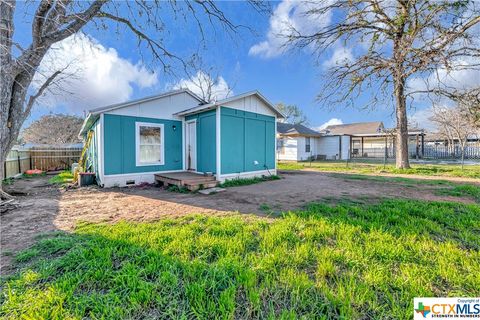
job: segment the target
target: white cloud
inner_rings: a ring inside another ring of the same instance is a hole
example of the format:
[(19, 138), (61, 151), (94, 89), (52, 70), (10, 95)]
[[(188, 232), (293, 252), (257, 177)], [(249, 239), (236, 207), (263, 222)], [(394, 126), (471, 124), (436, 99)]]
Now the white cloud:
[(351, 49), (344, 47), (339, 47), (334, 50), (332, 55), (331, 58), (323, 62), (323, 67), (327, 69), (333, 67), (341, 65), (343, 65), (346, 63), (354, 61), (354, 58)]
[(284, 52), (286, 43), (286, 38), (293, 28), (302, 33), (313, 33), (319, 26), (325, 26), (329, 24), (331, 20), (331, 12), (322, 15), (318, 14), (305, 14), (316, 4), (313, 2), (283, 0), (275, 9), (270, 19), (269, 30), (267, 31), (266, 40), (260, 42), (252, 46), (249, 51), (249, 54), (259, 56), (265, 58), (272, 58), (280, 55)]
[(135, 64), (119, 56), (115, 48), (106, 48), (95, 39), (84, 34), (78, 34), (52, 46), (43, 60), (32, 85), (34, 89), (39, 87), (45, 78), (57, 70), (65, 69), (62, 77), (57, 86), (52, 86), (52, 90), (42, 98), (42, 103), (47, 104), (53, 108), (63, 104), (72, 112), (77, 113), (96, 107), (126, 101), (131, 98), (135, 86), (142, 88), (152, 87), (158, 83), (157, 74), (150, 72), (139, 62)]
[(207, 73), (203, 71), (198, 71), (196, 74), (187, 79), (181, 79), (173, 85), (167, 86), (173, 89), (178, 89), (185, 88), (190, 90), (202, 98), (207, 101), (211, 101), (224, 99), (233, 94), (232, 90), (229, 86), (226, 81), (222, 76), (218, 76), (216, 79), (212, 79), (212, 77)]
[(417, 110), (408, 118), (409, 126), (411, 126), (423, 129), (429, 132), (435, 132), (436, 130), (436, 125), (430, 119), (430, 118), (433, 114), (432, 108), (430, 107), (431, 108), (426, 108)]
[(335, 125), (343, 124), (343, 121), (341, 119), (335, 118), (331, 118), (331, 119), (319, 126), (314, 129), (318, 130), (322, 130), (328, 127), (328, 126)]
[[(478, 60), (469, 59), (465, 58), (466, 59), (458, 59), (453, 65), (451, 69), (446, 69), (445, 67), (441, 67), (429, 75), (424, 77), (415, 77), (409, 80), (407, 84), (407, 90), (411, 92), (439, 88), (444, 88), (464, 90), (472, 89), (480, 86), (480, 70), (469, 67), (473, 65), (478, 64)], [(417, 96), (424, 96), (421, 94)]]

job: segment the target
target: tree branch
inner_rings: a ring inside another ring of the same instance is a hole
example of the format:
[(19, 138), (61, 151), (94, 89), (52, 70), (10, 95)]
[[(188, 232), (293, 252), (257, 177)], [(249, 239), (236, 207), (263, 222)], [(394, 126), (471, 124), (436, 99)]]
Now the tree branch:
[(23, 114), (23, 118), (27, 118), (30, 113), (30, 112), (38, 97), (40, 97), (44, 92), (47, 89), (57, 76), (61, 74), (64, 70), (63, 69), (55, 72), (45, 80), (45, 81), (40, 87), (35, 95), (31, 95), (29, 98), (27, 103)]

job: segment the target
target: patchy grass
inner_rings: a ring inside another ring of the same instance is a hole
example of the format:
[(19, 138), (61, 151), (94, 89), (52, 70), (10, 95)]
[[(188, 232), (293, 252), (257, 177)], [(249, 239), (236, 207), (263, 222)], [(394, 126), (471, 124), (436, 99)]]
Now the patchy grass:
[(270, 175), (272, 176), (267, 176), (248, 178), (238, 178), (227, 180), (226, 180), (218, 186), (225, 188), (230, 187), (235, 187), (249, 185), (267, 181), (278, 180), (280, 179), (280, 177), (276, 175)]
[(198, 215), (149, 223), (82, 224), (72, 233), (40, 238), (38, 244), (16, 257), (23, 267), (21, 272), (3, 280), (0, 313), (4, 319), (34, 318), (51, 319), (72, 319), (91, 318), (118, 319), (133, 318), (264, 319), (268, 318), (295, 319), (342, 318), (411, 319), (413, 314), (413, 296), (478, 296), (480, 285), (480, 206), (455, 203), (397, 200), (385, 200), (375, 205), (344, 203), (334, 206), (323, 203), (312, 204), (302, 211), (289, 213), (275, 220), (243, 215), (217, 217)]
[(326, 161), (317, 161), (315, 162), (279, 162), (278, 169), (283, 170), (295, 170), (310, 169), (331, 172), (350, 172), (370, 174), (381, 173), (403, 174), (407, 175), (411, 174), (429, 176), (444, 176), (457, 177), (480, 178), (480, 165), (470, 166), (465, 166), (463, 170), (462, 170), (460, 165), (450, 165), (412, 164), (410, 169), (399, 169), (395, 168), (394, 164), (388, 164), (384, 167), (382, 164), (371, 162), (364, 162)]
[(458, 197), (469, 197), (474, 199), (475, 201), (480, 202), (480, 187), (476, 185), (456, 185), (449, 188), (441, 189), (436, 192), (441, 195), (446, 195)]
[(354, 180), (364, 180), (381, 182), (390, 183), (398, 183), (406, 185), (433, 185), (437, 186), (446, 185), (452, 185), (451, 181), (443, 180), (432, 180), (416, 179), (401, 177), (374, 176), (370, 175), (352, 174), (334, 174), (334, 176), (345, 179)]
[(49, 183), (52, 184), (64, 184), (73, 182), (74, 175), (69, 171), (67, 170), (56, 175), (49, 179)]
[(480, 203), (480, 186), (471, 184), (459, 184), (454, 182), (443, 180), (429, 180), (415, 179), (400, 177), (394, 177), (376, 176), (353, 174), (335, 174), (335, 176), (345, 179), (354, 180), (362, 180), (375, 181), (385, 183), (398, 183), (409, 187), (424, 186), (436, 187), (427, 189), (438, 195), (445, 195), (464, 198), (471, 198)]

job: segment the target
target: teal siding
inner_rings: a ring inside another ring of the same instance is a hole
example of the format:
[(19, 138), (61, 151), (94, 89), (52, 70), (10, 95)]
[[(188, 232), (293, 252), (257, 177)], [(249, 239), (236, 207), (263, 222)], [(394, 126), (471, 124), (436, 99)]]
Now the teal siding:
[(211, 172), (216, 173), (216, 110), (211, 110), (192, 115), (186, 117), (186, 121), (196, 119), (197, 137), (197, 172)]
[[(222, 107), (221, 112), (221, 173), (224, 174), (256, 171), (275, 168), (275, 117), (269, 116)], [(253, 164), (257, 161), (258, 165)]]
[[(182, 161), (182, 121), (149, 118), (114, 115), (104, 114), (104, 167), (106, 175), (136, 173), (175, 170), (182, 170), (183, 166)], [(147, 122), (164, 124), (164, 154), (165, 158), (164, 165), (140, 166), (136, 167), (135, 122)], [(172, 129), (175, 125), (176, 130)]]

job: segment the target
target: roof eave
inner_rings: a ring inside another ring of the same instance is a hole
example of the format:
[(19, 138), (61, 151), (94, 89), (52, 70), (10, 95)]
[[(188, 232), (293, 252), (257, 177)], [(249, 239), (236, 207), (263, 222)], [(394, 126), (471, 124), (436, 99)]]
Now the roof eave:
[(224, 104), (240, 99), (242, 99), (248, 96), (255, 95), (259, 97), (276, 115), (278, 119), (283, 119), (286, 117), (271, 103), (257, 90), (253, 91), (247, 92), (246, 93), (221, 100), (214, 103), (207, 104), (198, 106), (197, 107), (182, 111), (176, 113), (173, 115), (180, 116), (185, 116), (206, 110), (214, 109)]
[(99, 114), (97, 114), (89, 113), (85, 119), (83, 123), (79, 133), (78, 136), (79, 139), (83, 139), (84, 137), (84, 136), (92, 126), (97, 120), (99, 118)]
[(141, 103), (147, 102), (161, 98), (181, 93), (187, 93), (194, 98), (200, 102), (198, 103), (207, 103), (197, 95), (188, 89), (178, 89), (180, 90), (175, 90), (161, 94), (151, 96), (139, 99), (129, 101), (121, 103), (111, 105), (103, 107), (96, 108), (89, 110), (89, 113), (94, 114), (98, 114), (107, 112), (118, 109)]

